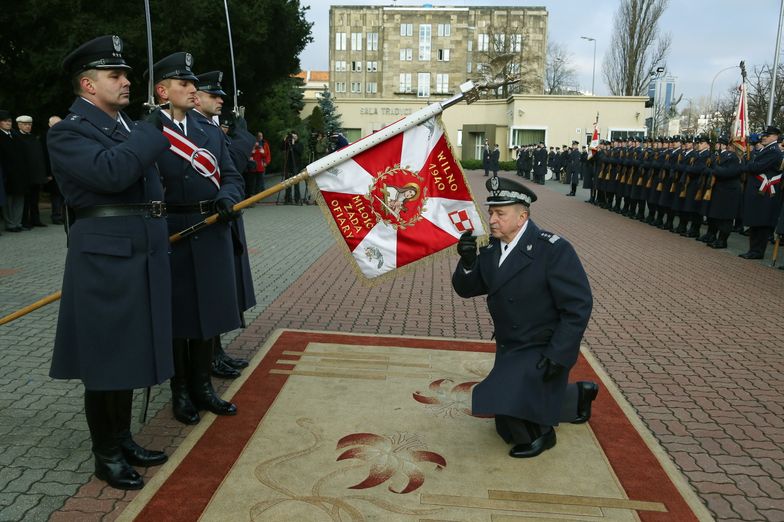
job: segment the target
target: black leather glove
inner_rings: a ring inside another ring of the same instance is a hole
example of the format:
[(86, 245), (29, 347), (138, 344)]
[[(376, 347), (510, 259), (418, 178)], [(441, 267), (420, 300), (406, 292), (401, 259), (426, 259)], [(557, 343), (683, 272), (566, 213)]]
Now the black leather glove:
[(216, 200), (215, 199), (214, 207), (219, 216), (219, 221), (223, 222), (227, 222), (235, 219), (241, 215), (241, 212), (233, 210), (233, 203), (228, 199), (225, 198)]
[(475, 262), (477, 257), (477, 246), (476, 239), (472, 235), (472, 231), (467, 231), (462, 234), (457, 244), (457, 250), (464, 268), (469, 270), (473, 268)]
[(243, 116), (237, 116), (235, 120), (234, 125), (235, 126), (237, 130), (243, 131), (247, 131), (247, 123)]
[(537, 369), (544, 369), (543, 378), (543, 382), (548, 382), (557, 378), (565, 371), (565, 367), (550, 359), (543, 354), (536, 366)]
[(160, 131), (162, 131), (163, 125), (161, 110), (160, 108), (154, 108), (143, 120), (152, 125)]

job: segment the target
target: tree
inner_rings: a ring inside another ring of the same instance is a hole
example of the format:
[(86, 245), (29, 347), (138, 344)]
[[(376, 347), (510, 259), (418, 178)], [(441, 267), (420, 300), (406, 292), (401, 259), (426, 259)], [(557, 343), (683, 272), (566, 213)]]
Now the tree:
[(571, 54), (564, 45), (550, 41), (547, 46), (547, 59), (545, 69), (544, 90), (545, 94), (553, 95), (556, 94), (565, 94), (570, 91), (575, 91), (576, 78), (575, 71), (571, 64)]
[[(531, 62), (543, 61), (543, 57), (530, 52), (524, 60), (522, 36), (523, 29), (515, 25), (500, 27), (491, 25), (487, 27), (485, 35), (487, 40), (484, 48), (477, 49), (476, 58), (476, 71), (472, 78), (476, 82), (498, 85), (499, 87), (482, 92), (485, 97), (505, 98), (514, 93), (531, 92), (542, 93), (542, 79), (533, 74), (533, 69), (527, 64)], [(503, 83), (513, 79), (520, 79), (517, 83), (507, 84)]]
[[(45, 2), (14, 2), (14, 9), (0, 9), (0, 25), (3, 29), (3, 37), (0, 41), (0, 76), (8, 80), (0, 83), (0, 97), (3, 107), (15, 113), (27, 112), (39, 121), (45, 121), (51, 113), (64, 116), (73, 98), (69, 81), (61, 69), (62, 59), (80, 44), (101, 34), (119, 34), (125, 43), (124, 57), (134, 68), (131, 74), (131, 103), (127, 110), (132, 117), (140, 116), (142, 103), (147, 100), (147, 89), (142, 74), (147, 68), (146, 30), (144, 22), (144, 4), (140, 1), (103, 0), (83, 10), (81, 2), (70, 0), (49, 0)], [(243, 92), (238, 103), (247, 107), (247, 117), (252, 127), (262, 122), (258, 117), (260, 107), (279, 80), (299, 71), (299, 54), (311, 40), (311, 24), (305, 20), (306, 7), (301, 7), (299, 0), (229, 0), (238, 84)], [(183, 50), (193, 53), (196, 73), (214, 70), (224, 70), (224, 88), (229, 94), (233, 91), (225, 14), (222, 2), (210, 0), (190, 0), (186, 2), (172, 2), (165, 0), (150, 0), (154, 59), (159, 59), (172, 52)], [(233, 104), (231, 93), (225, 104), (230, 108)]]
[[(766, 65), (754, 67), (748, 77), (748, 113), (750, 129), (765, 129), (769, 107), (772, 76), (772, 66)], [(777, 126), (784, 125), (784, 118), (782, 112), (784, 106), (784, 64), (779, 64), (774, 100), (772, 124)]]
[(659, 68), (665, 66), (671, 40), (670, 34), (659, 34), (659, 21), (670, 0), (622, 0), (615, 16), (613, 35), (608, 52), (605, 56), (603, 64), (603, 74), (611, 94), (618, 96), (622, 95), (629, 96), (644, 94), (652, 74)]
[(320, 107), (318, 106), (314, 106), (310, 116), (307, 118), (308, 126), (311, 132), (320, 133), (324, 133), (324, 120), (323, 113)]
[(302, 88), (303, 84), (302, 79), (295, 77), (286, 77), (273, 85), (257, 106), (256, 119), (262, 122), (261, 127), (250, 127), (262, 130), (269, 141), (272, 154), (269, 170), (274, 172), (281, 168), (282, 156), (279, 151), (279, 146), (288, 132), (295, 131), (303, 140), (307, 135), (307, 131), (299, 115), (304, 105)]
[(326, 86), (318, 96), (318, 106), (321, 110), (324, 123), (324, 133), (328, 136), (342, 131), (342, 124), (341, 117), (334, 104), (334, 100), (332, 94)]

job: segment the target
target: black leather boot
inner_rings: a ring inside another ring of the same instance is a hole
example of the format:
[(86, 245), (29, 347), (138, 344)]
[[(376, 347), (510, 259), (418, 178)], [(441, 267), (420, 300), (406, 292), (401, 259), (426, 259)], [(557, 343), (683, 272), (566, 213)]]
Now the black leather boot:
[(188, 381), (189, 375), (188, 344), (188, 340), (184, 339), (174, 339), (173, 344), (174, 374), (170, 381), (172, 393), (172, 406), (175, 419), (187, 425), (197, 424), (200, 420), (198, 412), (191, 399), (189, 392)]
[(108, 396), (113, 392), (85, 390), (85, 412), (92, 442), (92, 449), (95, 459), (95, 474), (97, 478), (106, 482), (113, 488), (124, 490), (137, 490), (143, 487), (144, 481), (137, 471), (127, 462), (117, 441), (117, 435), (114, 431), (113, 421), (114, 413), (113, 397)]
[(242, 358), (235, 358), (230, 356), (223, 350), (220, 336), (214, 337), (214, 357), (232, 368), (239, 370), (248, 367), (249, 361)]
[(210, 374), (212, 363), (213, 344), (212, 339), (202, 340), (189, 339), (189, 358), (188, 387), (193, 404), (200, 410), (206, 410), (219, 415), (236, 415), (237, 409), (235, 405), (222, 399), (216, 395), (211, 382)]
[(150, 450), (143, 448), (134, 441), (130, 430), (132, 405), (132, 390), (124, 390), (122, 391), (108, 392), (113, 394), (115, 407), (114, 428), (118, 443), (125, 458), (128, 463), (133, 466), (148, 467), (161, 465), (166, 462), (168, 457), (163, 451)]

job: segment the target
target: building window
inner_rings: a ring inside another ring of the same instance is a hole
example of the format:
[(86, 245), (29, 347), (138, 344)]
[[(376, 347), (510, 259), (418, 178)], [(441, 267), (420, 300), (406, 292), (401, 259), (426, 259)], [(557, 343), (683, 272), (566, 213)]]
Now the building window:
[(378, 51), (378, 32), (368, 32), (367, 35), (367, 51)]
[(519, 75), (521, 70), (521, 64), (517, 62), (513, 62), (509, 64), (509, 74), (513, 76), (515, 76)]
[(351, 50), (362, 50), (362, 33), (351, 33)]
[(342, 51), (346, 50), (346, 33), (335, 33), (335, 49), (339, 51)]
[(496, 40), (494, 44), (496, 52), (497, 51), (501, 51), (505, 52), (506, 50), (506, 35), (504, 34), (500, 34), (496, 36)]
[(403, 61), (412, 61), (412, 55), (413, 57), (412, 48), (401, 48), (400, 51), (400, 60)]
[(346, 83), (344, 82), (336, 82), (335, 85), (335, 93), (339, 92), (344, 93), (346, 92)]
[(419, 29), (419, 61), (430, 61), (431, 47), (431, 24), (420, 24)]
[(472, 52), (473, 50), (473, 40), (468, 40), (467, 45), (467, 50), (468, 52)]
[(344, 60), (336, 60), (335, 63), (335, 71), (338, 72), (345, 72), (347, 69), (347, 62)]
[(361, 82), (351, 82), (351, 93), (361, 93), (362, 91), (361, 86)]
[(514, 52), (521, 52), (522, 50), (522, 35), (520, 34), (513, 34), (515, 35), (511, 35), (511, 51)]
[(401, 24), (400, 29), (400, 36), (412, 36), (413, 34), (413, 24), (408, 23), (410, 24)]
[(406, 93), (410, 93), (412, 89), (412, 73), (401, 73), (399, 76), (400, 83), (399, 84), (399, 92)]
[(377, 61), (367, 61), (367, 71), (370, 72), (375, 72), (378, 70)]
[(451, 24), (447, 23), (448, 24), (438, 24), (437, 27), (437, 35), (440, 37), (447, 37), (451, 35)]
[(449, 74), (442, 74), (438, 73), (440, 74), (436, 74), (436, 84), (435, 93), (449, 93)]
[(430, 97), (430, 73), (417, 73), (417, 97)]
[(450, 49), (438, 49), (437, 52), (437, 60), (440, 61), (449, 61), (450, 59)]
[(489, 35), (484, 33), (478, 35), (478, 43), (477, 50), (481, 52), (487, 52), (489, 49)]
[(377, 92), (377, 82), (368, 82), (366, 86), (366, 93), (371, 94), (376, 94)]
[(351, 71), (354, 72), (361, 72), (362, 70), (362, 62), (360, 61), (352, 61), (351, 64)]
[(470, 60), (466, 62), (468, 63), (467, 64), (466, 69), (467, 73), (471, 73), (472, 71), (472, 63)]
[(462, 141), (463, 133), (462, 129), (458, 129), (457, 134), (457, 139), (456, 146), (461, 147), (462, 145)]

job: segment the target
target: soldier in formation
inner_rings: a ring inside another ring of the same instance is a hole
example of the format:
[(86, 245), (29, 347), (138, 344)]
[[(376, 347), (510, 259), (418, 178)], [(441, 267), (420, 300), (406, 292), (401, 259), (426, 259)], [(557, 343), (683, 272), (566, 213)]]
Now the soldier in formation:
[[(748, 153), (740, 151), (725, 137), (720, 137), (714, 147), (708, 135), (684, 136), (643, 140), (638, 138), (616, 139), (612, 142), (602, 141), (591, 159), (594, 165), (592, 185), (596, 191), (588, 201), (601, 207), (665, 230), (698, 240), (713, 248), (727, 249), (727, 239), (735, 223), (748, 227), (749, 249), (739, 256), (748, 259), (762, 259), (782, 210), (782, 151), (778, 144), (781, 133), (777, 127), (769, 126), (760, 135), (758, 147)], [(704, 223), (708, 228), (702, 233)]]

